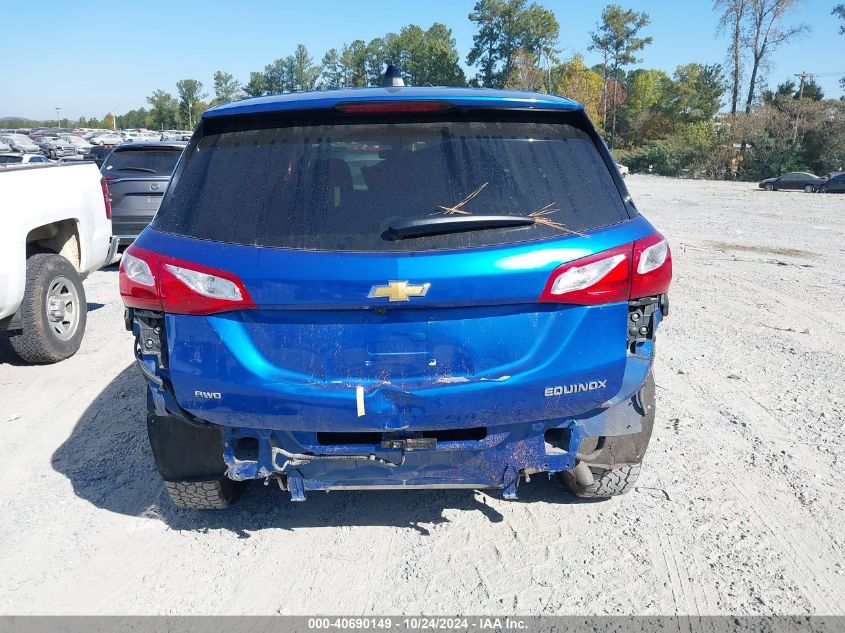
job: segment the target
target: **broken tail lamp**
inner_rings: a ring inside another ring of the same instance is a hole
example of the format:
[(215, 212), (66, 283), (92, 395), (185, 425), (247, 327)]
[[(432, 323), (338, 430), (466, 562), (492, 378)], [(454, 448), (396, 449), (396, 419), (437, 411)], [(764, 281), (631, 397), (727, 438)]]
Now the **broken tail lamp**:
[(229, 272), (163, 255), (132, 245), (124, 253), (121, 259), (119, 277), (120, 294), (126, 307), (154, 310), (174, 314), (207, 315), (236, 310), (254, 309), (255, 305), (243, 283), (237, 276)]
[(555, 269), (549, 279), (540, 297), (541, 302), (559, 303), (581, 305), (598, 305), (660, 295), (668, 291), (672, 275), (671, 251), (665, 238), (656, 232), (649, 237), (564, 264)]

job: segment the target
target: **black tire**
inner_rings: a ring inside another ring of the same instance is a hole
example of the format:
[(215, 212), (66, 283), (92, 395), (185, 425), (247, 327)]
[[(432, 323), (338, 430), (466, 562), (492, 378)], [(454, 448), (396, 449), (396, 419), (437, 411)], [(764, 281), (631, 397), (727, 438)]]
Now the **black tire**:
[(812, 185), (806, 185), (803, 190), (804, 190), (805, 193), (814, 193), (816, 190), (814, 186)]
[(827, 193), (827, 189), (826, 186), (821, 186), (819, 189), (819, 193)]
[(193, 425), (178, 417), (170, 415), (156, 416), (152, 392), (147, 386), (147, 425), (150, 444), (157, 469), (164, 481), (164, 486), (174, 504), (178, 507), (199, 510), (213, 510), (227, 508), (238, 499), (249, 482), (231, 480), (223, 476), (226, 466), (223, 456), (223, 443), (219, 427), (204, 427)]
[[(20, 307), (23, 329), (13, 332), (10, 337), (11, 346), (21, 359), (28, 362), (44, 364), (58, 362), (71, 356), (78, 351), (84, 334), (87, 318), (87, 307), (84, 289), (81, 278), (69, 261), (59, 255), (48, 253), (36, 253), (27, 258), (25, 295)], [(59, 291), (65, 289), (68, 293), (58, 292), (54, 312), (48, 312), (48, 297), (54, 289), (55, 284), (60, 284)], [(65, 303), (65, 307), (58, 307), (65, 295), (74, 299)], [(65, 318), (72, 319), (66, 323)], [(72, 304), (72, 310), (67, 309)]]
[(594, 467), (590, 469), (593, 474), (593, 483), (588, 486), (579, 485), (570, 471), (563, 474), (563, 479), (570, 491), (577, 496), (583, 498), (606, 498), (626, 494), (633, 489), (640, 473), (641, 467), (640, 463), (613, 469), (606, 469)]
[(591, 485), (583, 485), (578, 482), (572, 472), (561, 473), (561, 479), (571, 492), (580, 498), (604, 498), (626, 494), (633, 489), (641, 470), (641, 465), (652, 434), (656, 410), (654, 374), (650, 371), (637, 395), (632, 400), (633, 409), (640, 414), (642, 421), (642, 430), (638, 434), (606, 438), (603, 448), (594, 456), (587, 456), (590, 461), (585, 462), (594, 477)]
[(764, 189), (767, 191), (773, 191), (774, 189), (774, 187), (772, 183), (767, 183), (764, 185)]
[(164, 485), (172, 501), (177, 507), (196, 510), (217, 510), (227, 508), (237, 500), (244, 488), (243, 482), (236, 482), (225, 478), (216, 480), (191, 482), (165, 481)]

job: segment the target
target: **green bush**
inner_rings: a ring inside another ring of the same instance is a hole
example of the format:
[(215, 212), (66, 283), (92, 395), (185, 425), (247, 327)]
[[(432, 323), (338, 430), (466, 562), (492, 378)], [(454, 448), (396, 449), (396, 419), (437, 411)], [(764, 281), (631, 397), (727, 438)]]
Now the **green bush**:
[(720, 130), (711, 122), (700, 122), (681, 127), (672, 135), (664, 139), (650, 141), (639, 147), (615, 152), (617, 161), (628, 166), (631, 172), (652, 173), (667, 176), (697, 178), (723, 178), (733, 152), (731, 145), (723, 138)]

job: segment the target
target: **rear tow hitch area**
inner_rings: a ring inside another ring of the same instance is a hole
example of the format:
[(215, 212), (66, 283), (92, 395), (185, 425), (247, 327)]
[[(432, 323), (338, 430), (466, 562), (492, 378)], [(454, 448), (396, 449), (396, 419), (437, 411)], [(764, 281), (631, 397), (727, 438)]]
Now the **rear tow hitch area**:
[(574, 468), (586, 429), (577, 420), (560, 420), (561, 427), (550, 428), (544, 421), (515, 425), (427, 431), (377, 432), (295, 432), (223, 427), (223, 458), (227, 466), (226, 477), (236, 481), (264, 479), (266, 485), (272, 479), (296, 501), (305, 501), (306, 490), (417, 489), (448, 488), (479, 489), (500, 489), (505, 500), (517, 499), (518, 485), (535, 474), (564, 472)]

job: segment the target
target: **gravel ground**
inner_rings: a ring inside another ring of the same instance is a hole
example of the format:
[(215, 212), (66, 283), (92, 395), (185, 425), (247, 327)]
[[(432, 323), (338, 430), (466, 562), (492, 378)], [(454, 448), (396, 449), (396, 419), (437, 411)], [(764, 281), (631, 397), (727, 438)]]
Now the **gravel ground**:
[(496, 492), (444, 491), (310, 493), (307, 503), (294, 505), (275, 487), (253, 486), (234, 510), (210, 514), (176, 510), (169, 502), (156, 475), (145, 435), (143, 382), (132, 364), (131, 336), (123, 330), (115, 268), (100, 271), (85, 281), (91, 311), (84, 346), (73, 359), (49, 367), (21, 366), (4, 347), (0, 353), (0, 474), (1, 612), (23, 614), (339, 613), (658, 614), (845, 614), (845, 500), (842, 462), (845, 400), (845, 196), (760, 192), (752, 185), (631, 176), (628, 181), (640, 208), (672, 242), (675, 266), (671, 314), (661, 327), (657, 368), (658, 418), (638, 488), (625, 498), (583, 503), (540, 476), (520, 488), (520, 501), (507, 503)]

